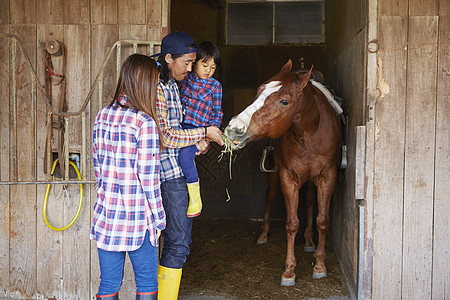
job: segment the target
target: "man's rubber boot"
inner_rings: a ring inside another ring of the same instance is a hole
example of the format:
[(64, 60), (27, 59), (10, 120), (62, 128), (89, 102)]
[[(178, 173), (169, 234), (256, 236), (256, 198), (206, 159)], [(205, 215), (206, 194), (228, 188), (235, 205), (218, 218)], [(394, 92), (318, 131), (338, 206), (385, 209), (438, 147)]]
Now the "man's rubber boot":
[(202, 202), (200, 193), (200, 189), (199, 182), (196, 182), (192, 183), (187, 183), (187, 185), (189, 196), (189, 203), (186, 215), (190, 218), (198, 216), (201, 212), (202, 208)]
[(158, 268), (158, 300), (177, 300), (178, 296), (179, 288), (181, 279), (182, 269), (177, 269), (169, 268), (159, 265)]
[(137, 291), (136, 296), (136, 300), (157, 300), (158, 296), (158, 292), (150, 293), (138, 293)]
[(96, 295), (96, 299), (101, 300), (118, 300), (119, 298), (118, 299), (119, 292), (118, 292), (114, 294), (104, 295)]

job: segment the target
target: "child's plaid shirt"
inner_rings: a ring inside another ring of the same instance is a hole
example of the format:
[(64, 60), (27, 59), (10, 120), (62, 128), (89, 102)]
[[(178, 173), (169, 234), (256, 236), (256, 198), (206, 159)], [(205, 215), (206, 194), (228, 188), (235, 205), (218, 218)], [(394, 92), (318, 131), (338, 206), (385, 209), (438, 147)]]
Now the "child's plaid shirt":
[(205, 133), (203, 128), (193, 129), (182, 129), (181, 124), (183, 120), (183, 111), (180, 99), (179, 88), (175, 80), (171, 78), (165, 85), (161, 79), (158, 85), (157, 109), (159, 118), (161, 133), (163, 144), (167, 147), (161, 151), (161, 183), (166, 180), (178, 178), (184, 176), (183, 172), (178, 164), (178, 155), (181, 148), (195, 144), (205, 138)]
[(202, 79), (200, 78), (192, 72), (180, 84), (180, 90), (181, 100), (184, 110), (184, 118), (183, 123), (192, 125), (196, 127), (200, 127), (215, 126), (219, 128), (222, 122), (223, 113), (221, 108), (222, 100), (222, 87), (219, 81), (211, 77), (207, 79)]
[[(107, 251), (132, 251), (138, 249), (142, 244), (148, 228), (151, 245), (157, 246), (156, 231), (165, 229), (166, 220), (160, 193), (160, 155), (158, 130), (155, 121), (144, 112), (122, 107), (115, 103), (104, 107), (97, 115), (93, 129), (93, 161), (95, 174), (97, 182), (97, 198), (94, 208), (94, 215), (89, 239), (95, 239), (97, 247)], [(120, 103), (127, 104), (127, 99), (121, 96)]]

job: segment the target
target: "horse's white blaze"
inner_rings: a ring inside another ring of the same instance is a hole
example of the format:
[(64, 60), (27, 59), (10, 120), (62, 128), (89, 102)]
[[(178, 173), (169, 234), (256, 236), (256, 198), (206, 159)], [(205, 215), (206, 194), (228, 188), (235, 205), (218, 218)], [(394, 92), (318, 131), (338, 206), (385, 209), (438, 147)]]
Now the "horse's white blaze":
[(229, 122), (229, 127), (238, 129), (244, 133), (246, 132), (249, 126), (251, 118), (256, 111), (262, 107), (267, 97), (276, 92), (281, 88), (280, 81), (273, 81), (266, 84), (265, 85), (264, 89), (260, 94), (256, 100), (237, 116)]

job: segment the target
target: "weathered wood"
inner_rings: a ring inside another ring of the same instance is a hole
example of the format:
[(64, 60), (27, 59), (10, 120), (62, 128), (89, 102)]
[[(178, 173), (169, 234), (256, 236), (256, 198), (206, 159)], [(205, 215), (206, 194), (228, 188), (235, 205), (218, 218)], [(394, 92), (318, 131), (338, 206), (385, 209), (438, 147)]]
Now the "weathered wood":
[(399, 16), (406, 17), (408, 14), (408, 1), (404, 0), (378, 0), (379, 12), (380, 16), (386, 15), (387, 16)]
[(79, 0), (75, 1), (71, 0), (63, 0), (64, 14), (64, 24), (89, 24), (89, 0)]
[[(65, 297), (69, 299), (89, 299), (89, 277), (85, 275), (90, 273), (90, 262), (85, 258), (89, 256), (89, 241), (87, 238), (90, 226), (90, 210), (91, 208), (89, 199), (85, 198), (80, 214), (74, 225), (64, 232), (63, 239), (63, 264), (64, 284), (63, 286)], [(71, 39), (66, 42), (68, 50), (67, 73), (67, 99), (69, 110), (75, 111), (79, 109), (84, 101), (90, 89), (90, 68), (89, 64), (90, 50), (90, 27), (86, 25), (68, 25), (64, 27), (64, 36)], [(70, 185), (68, 188), (68, 197), (64, 203), (64, 218), (67, 224), (74, 216), (78, 207), (79, 191), (78, 185)], [(69, 122), (70, 140), (69, 149), (72, 147), (77, 148), (81, 147), (81, 116), (71, 117)]]
[(375, 105), (375, 136), (373, 192), (374, 225), (373, 240), (373, 299), (401, 299), (401, 282), (402, 270), (399, 264), (402, 260), (402, 252), (399, 250), (402, 246), (403, 187), (405, 114), (406, 96), (406, 19), (396, 16), (380, 16), (378, 21), (379, 31), (379, 49), (377, 61), (377, 88), (379, 93)]
[[(62, 262), (62, 232), (56, 232), (47, 227), (44, 222), (42, 210), (45, 195), (46, 185), (37, 185), (37, 225), (36, 229), (37, 241), (36, 247), (37, 267), (37, 293), (46, 297), (50, 297), (63, 298), (62, 281), (63, 281)], [(44, 46), (46, 42), (53, 40), (64, 41), (64, 31), (62, 25), (38, 25), (37, 32), (37, 72), (39, 80), (43, 85), (45, 82), (45, 57)], [(47, 109), (43, 95), (39, 93), (37, 107), (37, 125), (36, 129), (37, 135), (37, 176), (38, 180), (45, 180), (49, 178), (43, 171), (44, 167), (45, 146), (47, 138), (47, 126), (41, 126), (47, 124)], [(50, 191), (47, 204), (47, 217), (51, 225), (57, 227), (62, 227), (64, 220), (64, 213), (62, 204), (64, 195), (63, 186), (53, 185)], [(52, 103), (55, 108), (59, 108), (62, 101), (62, 92), (60, 89), (61, 85), (54, 85), (52, 88), (53, 99)], [(62, 56), (52, 58), (54, 69), (56, 73), (62, 73)], [(54, 131), (55, 140), (56, 142), (56, 129)], [(53, 78), (57, 82), (60, 80)], [(54, 121), (58, 120), (54, 117)]]
[(147, 0), (147, 16), (146, 14), (147, 19), (146, 23), (151, 26), (152, 26), (156, 27), (160, 29), (161, 28), (162, 20), (162, 5), (161, 0)]
[[(14, 249), (10, 254), (10, 282), (12, 295), (28, 298), (32, 298), (36, 291), (36, 259), (35, 255), (36, 235), (36, 186), (10, 186), (10, 249)], [(31, 128), (31, 117), (32, 104), (30, 90), (30, 70), (25, 61), (24, 56), (19, 54), (16, 61), (17, 71), (17, 119), (12, 124), (11, 131), (12, 159), (15, 170), (11, 170), (13, 179), (22, 180), (36, 180), (35, 176), (32, 172), (33, 160), (34, 149), (31, 141), (34, 137), (34, 128)], [(11, 32), (17, 35), (22, 41), (34, 68), (35, 67), (36, 55), (36, 25), (16, 25), (11, 27)], [(13, 127), (15, 122), (18, 124), (16, 131)], [(14, 110), (12, 101), (9, 109)], [(13, 162), (16, 155), (17, 162)], [(17, 133), (16, 138), (13, 136)]]
[[(92, 36), (91, 69), (92, 78), (95, 79), (101, 67), (104, 62), (109, 51), (116, 41), (119, 39), (118, 26), (114, 25), (100, 25), (96, 26), (92, 26), (91, 31)], [(100, 108), (108, 104), (112, 99), (114, 95), (117, 81), (116, 76), (116, 70), (115, 51), (114, 51), (106, 67), (103, 72), (102, 81), (102, 88), (97, 87), (90, 104), (91, 116), (91, 124), (93, 124), (96, 114)], [(102, 104), (99, 108), (99, 89), (101, 89), (102, 95)]]
[(36, 22), (36, 0), (18, 0), (16, 1), (10, 1), (10, 20), (12, 24), (32, 24)]
[(146, 5), (145, 0), (118, 0), (118, 24), (146, 24)]
[(0, 24), (10, 24), (10, 5), (9, 1), (0, 1)]
[[(449, 133), (450, 123), (450, 98), (449, 94), (450, 86), (449, 76), (450, 64), (450, 34), (448, 28), (450, 28), (450, 15), (440, 16), (439, 23), (439, 46), (437, 76), (437, 100), (436, 123), (435, 169), (434, 176), (435, 180), (434, 187), (434, 219), (433, 242), (433, 263), (432, 286), (432, 300), (445, 299), (449, 296), (450, 286), (450, 262), (448, 233), (450, 229), (450, 222), (448, 216), (450, 209), (450, 203), (449, 199), (450, 191), (450, 186), (447, 181), (450, 177), (450, 137)], [(441, 1), (441, 5), (445, 2), (449, 1)]]
[[(158, 27), (148, 26), (147, 31), (147, 39), (151, 41), (155, 41), (160, 43), (162, 39), (161, 34), (162, 32), (160, 27)], [(152, 54), (157, 53), (160, 51), (160, 47), (155, 47)]]
[(36, 17), (36, 22), (39, 24), (63, 24), (64, 20), (64, 5), (63, 1), (59, 0), (40, 0), (36, 8), (37, 8)]
[(409, 0), (409, 15), (412, 16), (433, 16), (437, 15), (438, 11), (438, 4), (439, 0), (429, 0), (425, 1), (421, 0)]
[[(9, 119), (10, 106), (9, 87), (9, 56), (10, 40), (2, 35), (0, 35), (0, 68), (1, 72), (0, 81), (0, 111), (0, 181), (9, 181), (10, 140), (9, 139), (10, 130)], [(9, 186), (2, 186), (0, 189), (0, 228), (2, 228), (2, 234), (0, 234), (0, 284), (4, 293), (0, 293), (0, 295), (7, 296), (6, 293), (10, 286), (10, 266), (9, 262), (10, 250), (10, 221), (9, 217), (10, 213), (9, 207), (10, 191)], [(0, 25), (0, 34), (5, 34), (9, 33), (9, 25)]]
[(90, 0), (91, 10), (91, 24), (117, 24), (117, 1), (105, 0)]
[[(147, 40), (147, 25), (119, 25), (119, 40)], [(126, 45), (123, 45), (121, 51), (121, 57), (119, 67), (126, 58), (130, 55), (136, 52), (137, 53), (144, 54), (148, 55), (149, 51), (149, 47), (144, 45), (138, 46), (134, 50), (134, 46), (130, 44)]]
[(403, 243), (402, 297), (406, 299), (429, 299), (431, 295), (432, 255), (433, 209), (434, 165), (435, 139), (436, 87), (437, 44), (437, 29), (438, 21), (437, 16), (423, 17), (410, 17), (408, 33), (407, 95), (406, 111), (404, 185)]

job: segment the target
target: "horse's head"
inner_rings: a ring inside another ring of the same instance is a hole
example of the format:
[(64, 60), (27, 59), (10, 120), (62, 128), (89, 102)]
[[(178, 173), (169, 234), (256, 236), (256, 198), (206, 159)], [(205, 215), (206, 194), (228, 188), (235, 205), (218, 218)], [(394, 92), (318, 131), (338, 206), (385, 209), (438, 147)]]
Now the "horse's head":
[(264, 137), (277, 138), (284, 134), (289, 128), (302, 100), (303, 90), (307, 84), (311, 74), (311, 70), (306, 74), (302, 75), (290, 72), (292, 67), (292, 62), (290, 59), (281, 69), (279, 73), (267, 81), (258, 88), (256, 97), (253, 103), (238, 115), (233, 118), (225, 129), (225, 135), (238, 144), (237, 148), (242, 148), (250, 141)]

